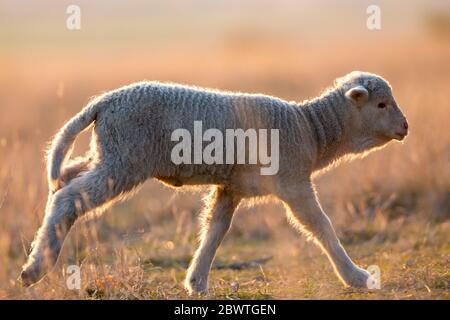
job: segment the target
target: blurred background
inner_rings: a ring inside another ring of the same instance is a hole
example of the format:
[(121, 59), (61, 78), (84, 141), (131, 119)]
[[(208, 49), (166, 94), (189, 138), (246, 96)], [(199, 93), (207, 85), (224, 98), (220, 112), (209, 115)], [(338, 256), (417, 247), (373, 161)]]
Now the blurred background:
[[(211, 290), (215, 297), (262, 299), (267, 298), (449, 298), (450, 270), (450, 59), (450, 1), (295, 1), (291, 0), (147, 1), (23, 1), (3, 0), (0, 4), (0, 299), (19, 298), (73, 299), (80, 298), (133, 299), (148, 298), (169, 299), (186, 297), (182, 285), (185, 269), (196, 246), (197, 221), (203, 190), (176, 193), (155, 181), (149, 181), (134, 198), (109, 210), (102, 216), (91, 215), (78, 223), (66, 242), (60, 261), (51, 275), (32, 289), (24, 290), (16, 280), (35, 232), (42, 221), (47, 193), (44, 153), (50, 139), (64, 123), (84, 106), (92, 96), (128, 83), (143, 80), (169, 81), (228, 90), (259, 92), (299, 101), (315, 96), (332, 84), (334, 79), (353, 70), (369, 71), (382, 75), (391, 83), (397, 100), (409, 121), (411, 130), (404, 143), (394, 143), (362, 160), (342, 165), (318, 178), (316, 182), (321, 200), (349, 254), (362, 266), (379, 264), (382, 274), (382, 290), (374, 294), (344, 289), (333, 274), (326, 257), (288, 226), (281, 203), (263, 203), (251, 210), (244, 204), (237, 213), (231, 232), (220, 249), (211, 276)], [(65, 283), (67, 267), (71, 264), (81, 265), (82, 285), (80, 290), (68, 290)], [(66, 25), (68, 5), (78, 5), (81, 11), (81, 30), (69, 30)], [(366, 25), (369, 14), (365, 12), (372, 3), (381, 8), (381, 30), (369, 30)], [(78, 140), (74, 155), (86, 152), (89, 134), (84, 133)]]

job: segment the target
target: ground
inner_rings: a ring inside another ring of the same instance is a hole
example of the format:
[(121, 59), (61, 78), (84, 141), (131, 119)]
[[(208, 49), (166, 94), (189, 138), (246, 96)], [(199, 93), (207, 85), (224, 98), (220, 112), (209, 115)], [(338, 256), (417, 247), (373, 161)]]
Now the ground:
[[(345, 288), (335, 275), (327, 258), (316, 246), (294, 230), (280, 216), (276, 230), (257, 231), (249, 236), (240, 232), (237, 224), (245, 223), (246, 215), (256, 215), (261, 218), (273, 211), (281, 210), (280, 206), (262, 205), (250, 210), (240, 210), (234, 226), (218, 252), (210, 277), (210, 288), (208, 297), (192, 297), (196, 299), (422, 299), (449, 299), (450, 277), (450, 222), (429, 222), (417, 217), (400, 217), (390, 221), (388, 225), (375, 221), (363, 227), (337, 228), (341, 241), (352, 258), (361, 266), (377, 265), (381, 272), (381, 290), (370, 290)], [(120, 207), (118, 212), (109, 213), (109, 217), (91, 217), (89, 221), (79, 223), (67, 243), (61, 260), (51, 274), (33, 288), (23, 289), (16, 281), (3, 297), (20, 298), (111, 299), (178, 299), (189, 298), (183, 287), (185, 272), (196, 244), (195, 223), (186, 222), (186, 216), (176, 214), (177, 226), (171, 219), (155, 227), (145, 223), (137, 216), (131, 223), (139, 223), (134, 228), (127, 225), (118, 226), (115, 221), (122, 212)], [(66, 286), (68, 265), (74, 262), (81, 267), (81, 290), (69, 290)], [(98, 238), (97, 242), (91, 242), (92, 237)]]

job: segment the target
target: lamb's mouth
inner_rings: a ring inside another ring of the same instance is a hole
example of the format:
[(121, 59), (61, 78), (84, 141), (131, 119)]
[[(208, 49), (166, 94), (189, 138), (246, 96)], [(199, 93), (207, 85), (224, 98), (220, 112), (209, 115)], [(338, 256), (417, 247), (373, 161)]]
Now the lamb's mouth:
[(395, 133), (393, 138), (396, 140), (401, 141), (406, 137), (407, 133)]

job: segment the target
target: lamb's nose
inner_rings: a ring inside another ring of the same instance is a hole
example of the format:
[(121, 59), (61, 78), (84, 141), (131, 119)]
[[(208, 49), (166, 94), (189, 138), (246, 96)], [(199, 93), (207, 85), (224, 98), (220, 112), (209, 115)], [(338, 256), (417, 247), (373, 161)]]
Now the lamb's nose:
[(408, 127), (408, 123), (405, 119), (405, 121), (403, 125), (404, 129), (407, 130), (409, 126)]

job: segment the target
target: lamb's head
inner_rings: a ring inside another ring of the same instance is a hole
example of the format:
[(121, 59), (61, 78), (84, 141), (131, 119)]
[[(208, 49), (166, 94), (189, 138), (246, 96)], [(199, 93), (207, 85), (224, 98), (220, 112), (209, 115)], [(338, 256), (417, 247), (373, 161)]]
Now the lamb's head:
[(351, 121), (352, 131), (361, 144), (360, 149), (367, 149), (371, 147), (381, 146), (394, 139), (400, 141), (404, 139), (408, 132), (408, 124), (406, 119), (393, 97), (392, 90), (388, 82), (380, 76), (374, 74), (362, 72), (353, 72), (337, 80), (336, 85), (341, 88), (348, 102), (347, 107), (351, 109), (352, 119)]

